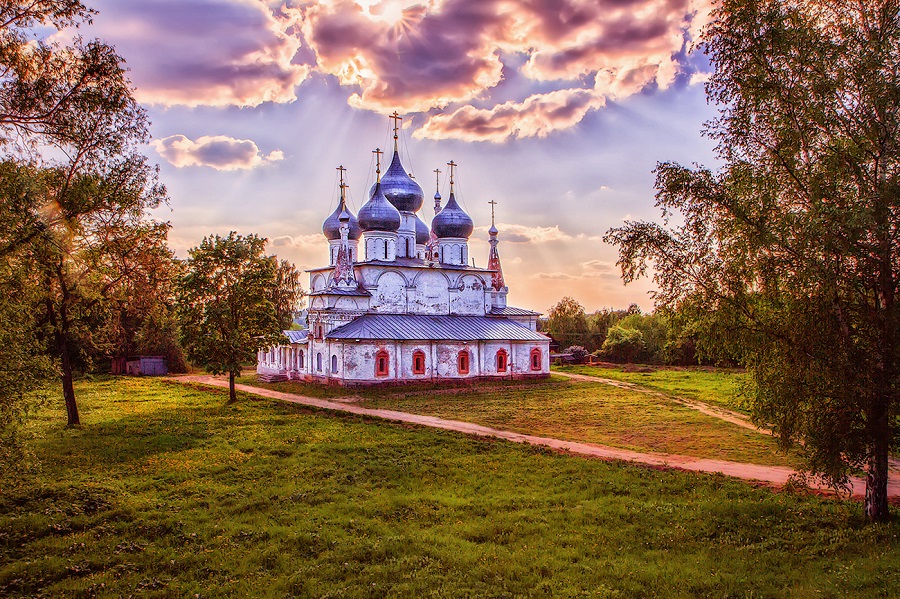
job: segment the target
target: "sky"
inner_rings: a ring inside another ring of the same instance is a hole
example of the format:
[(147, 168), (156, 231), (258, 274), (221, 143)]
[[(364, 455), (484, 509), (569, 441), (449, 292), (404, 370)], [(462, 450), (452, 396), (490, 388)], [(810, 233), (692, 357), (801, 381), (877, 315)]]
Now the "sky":
[[(448, 198), (447, 161), (457, 162), (456, 197), (475, 222), (469, 253), (479, 267), (487, 264), (491, 201), (496, 201), (496, 223), (510, 304), (545, 312), (564, 296), (574, 296), (588, 311), (636, 304), (652, 310), (652, 281), (646, 279), (624, 286), (616, 266), (617, 250), (601, 241), (605, 232), (629, 219), (660, 219), (654, 204), (654, 166), (661, 161), (715, 165), (714, 143), (702, 135), (703, 124), (717, 114), (703, 92), (710, 65), (693, 46), (710, 12), (706, 0), (101, 0), (87, 0), (99, 13), (79, 34), (111, 43), (125, 59), (137, 98), (148, 110), (153, 138), (145, 153), (158, 164), (171, 201), (153, 216), (171, 222), (170, 245), (182, 257), (205, 236), (233, 231), (267, 237), (270, 251), (304, 269), (327, 265), (328, 253), (321, 226), (338, 202), (337, 166), (346, 166), (351, 209), (358, 211), (375, 179), (373, 149), (392, 147), (391, 112), (402, 114), (401, 159), (426, 192), (421, 217), (430, 223), (435, 189)], [(439, 188), (433, 170), (441, 169)]]

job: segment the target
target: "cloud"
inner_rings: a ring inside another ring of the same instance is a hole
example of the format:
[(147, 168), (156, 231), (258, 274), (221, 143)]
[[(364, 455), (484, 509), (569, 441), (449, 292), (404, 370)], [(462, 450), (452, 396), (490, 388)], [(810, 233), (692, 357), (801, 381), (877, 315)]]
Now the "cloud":
[(325, 238), (320, 234), (311, 234), (307, 235), (291, 236), (287, 235), (275, 237), (268, 242), (272, 247), (279, 248), (304, 248), (314, 247), (317, 249), (323, 247)]
[(153, 141), (152, 145), (157, 152), (171, 164), (179, 168), (191, 166), (205, 166), (224, 171), (251, 169), (261, 165), (282, 160), (285, 156), (281, 150), (275, 150), (266, 155), (262, 154), (254, 141), (237, 139), (226, 136), (203, 136), (194, 141), (180, 134)]
[[(419, 138), (501, 141), (511, 138), (540, 136), (571, 127), (607, 101), (673, 85), (680, 73), (686, 79), (696, 68), (684, 63), (687, 48), (709, 18), (710, 0), (387, 0), (100, 0), (100, 13), (91, 32), (112, 41), (128, 59), (141, 101), (168, 105), (254, 106), (264, 102), (293, 102), (298, 84), (314, 74), (338, 81), (352, 107), (384, 113), (395, 111), (422, 115)], [(504, 81), (515, 75), (516, 85), (504, 88), (498, 92)]]
[(140, 101), (160, 105), (256, 106), (264, 102), (289, 102), (296, 99), (295, 88), (308, 76), (310, 65), (296, 63), (295, 58), (302, 44), (302, 39), (290, 33), (291, 19), (278, 16), (257, 0), (103, 0), (97, 3), (99, 14), (90, 32), (114, 43), (118, 51), (127, 59)]
[(511, 137), (545, 137), (554, 130), (567, 128), (581, 121), (586, 113), (605, 104), (605, 99), (589, 90), (579, 89), (565, 89), (531, 96), (521, 103), (511, 101), (488, 109), (478, 109), (467, 105), (452, 113), (435, 115), (413, 134), (418, 138), (443, 139), (459, 139), (469, 141), (502, 142)]
[[(500, 231), (499, 238), (502, 242), (517, 243), (543, 243), (580, 240), (599, 241), (601, 237), (579, 234), (573, 236), (561, 230), (558, 225), (550, 227), (533, 227), (522, 225), (497, 223), (497, 227)], [(476, 229), (486, 231), (486, 227), (479, 227)]]

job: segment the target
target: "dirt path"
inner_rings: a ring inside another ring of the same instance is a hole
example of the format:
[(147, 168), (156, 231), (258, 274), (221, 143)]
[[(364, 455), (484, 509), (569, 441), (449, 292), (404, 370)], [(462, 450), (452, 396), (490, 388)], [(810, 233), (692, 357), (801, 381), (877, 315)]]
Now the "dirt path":
[[(459, 432), (475, 436), (499, 438), (514, 442), (546, 447), (575, 454), (608, 460), (619, 460), (655, 466), (669, 467), (698, 472), (717, 473), (747, 480), (759, 481), (776, 485), (783, 485), (796, 471), (787, 467), (765, 466), (710, 459), (703, 459), (671, 454), (642, 453), (600, 445), (568, 441), (501, 430), (466, 422), (390, 410), (365, 408), (352, 403), (345, 403), (339, 400), (326, 400), (275, 391), (254, 386), (238, 384), (236, 389), (250, 394), (317, 408)], [(225, 378), (205, 375), (170, 377), (177, 382), (195, 383), (227, 388), (228, 382)], [(887, 491), (890, 497), (900, 497), (900, 481), (891, 480)], [(862, 496), (866, 485), (862, 479), (853, 479), (853, 494)], [(825, 485), (811, 484), (812, 488), (825, 489)], [(584, 377), (595, 381), (594, 377)]]

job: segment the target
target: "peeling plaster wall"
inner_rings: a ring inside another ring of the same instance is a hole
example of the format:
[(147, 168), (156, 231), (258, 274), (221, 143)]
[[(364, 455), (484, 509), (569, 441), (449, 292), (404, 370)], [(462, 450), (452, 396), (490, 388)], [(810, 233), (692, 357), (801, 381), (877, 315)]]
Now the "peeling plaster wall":
[(468, 315), (484, 315), (485, 311), (485, 282), (475, 275), (463, 275), (460, 280), (455, 293), (451, 294), (451, 314)]
[(410, 313), (443, 315), (449, 314), (450, 306), (449, 281), (446, 276), (439, 272), (431, 271), (426, 271), (420, 273), (414, 280), (414, 287), (410, 288), (408, 306)]
[(407, 283), (405, 278), (399, 273), (391, 271), (386, 271), (377, 279), (377, 287), (373, 295), (372, 307), (374, 311), (382, 313), (406, 313), (406, 307)]

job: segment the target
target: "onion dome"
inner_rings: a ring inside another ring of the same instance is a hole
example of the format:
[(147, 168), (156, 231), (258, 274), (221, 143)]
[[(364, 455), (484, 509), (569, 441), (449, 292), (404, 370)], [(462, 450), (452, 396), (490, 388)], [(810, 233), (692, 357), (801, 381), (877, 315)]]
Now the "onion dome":
[(492, 222), (491, 226), (488, 230), (489, 235), (492, 236), (496, 235), (500, 232), (498, 230)]
[(341, 214), (346, 213), (349, 217), (348, 222), (350, 230), (348, 238), (352, 240), (358, 240), (361, 235), (361, 230), (357, 218), (351, 214), (343, 200), (339, 204), (336, 209), (325, 221), (323, 225), (323, 232), (328, 240), (341, 240), (340, 229)]
[(430, 237), (430, 230), (428, 226), (417, 216), (415, 220), (415, 224), (416, 242), (417, 245), (425, 245), (429, 241)]
[(438, 238), (468, 238), (472, 233), (474, 228), (474, 224), (472, 220), (460, 207), (456, 201), (454, 193), (451, 191), (448, 201), (439, 214), (435, 216), (432, 222), (432, 227), (435, 233)]
[(424, 192), (417, 182), (408, 175), (401, 163), (398, 153), (395, 149), (391, 164), (381, 179), (381, 185), (384, 195), (391, 204), (401, 211), (416, 212), (422, 207), (424, 200)]
[(401, 222), (401, 217), (399, 212), (386, 198), (382, 190), (382, 185), (379, 181), (374, 186), (371, 197), (362, 207), (359, 212), (358, 219), (359, 227), (364, 231), (380, 231), (395, 232), (399, 229)]

